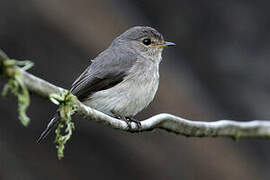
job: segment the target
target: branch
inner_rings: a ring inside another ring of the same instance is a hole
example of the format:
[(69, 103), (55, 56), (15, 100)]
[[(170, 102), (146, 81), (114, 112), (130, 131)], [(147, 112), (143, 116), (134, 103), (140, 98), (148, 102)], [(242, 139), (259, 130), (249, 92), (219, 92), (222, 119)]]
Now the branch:
[[(263, 121), (259, 120), (246, 122), (239, 122), (227, 120), (221, 120), (213, 122), (209, 122), (193, 121), (185, 119), (170, 114), (162, 113), (164, 114), (159, 114), (148, 119), (141, 121), (141, 127), (139, 130), (135, 123), (131, 123), (131, 128), (123, 121), (116, 119), (96, 110), (93, 109), (85, 105), (75, 98), (74, 102), (77, 108), (77, 113), (78, 113), (88, 119), (107, 124), (108, 125), (116, 129), (132, 132), (139, 132), (152, 130), (157, 128), (164, 129), (168, 131), (190, 137), (230, 137), (234, 139), (245, 138), (257, 138), (270, 139), (270, 121)], [(22, 81), (29, 91), (38, 95), (49, 99), (51, 94), (59, 94), (68, 92), (68, 90), (56, 86), (27, 72), (20, 68), (16, 67), (22, 76)], [(0, 62), (7, 58), (0, 50)], [(9, 73), (4, 73), (5, 76), (10, 77)]]

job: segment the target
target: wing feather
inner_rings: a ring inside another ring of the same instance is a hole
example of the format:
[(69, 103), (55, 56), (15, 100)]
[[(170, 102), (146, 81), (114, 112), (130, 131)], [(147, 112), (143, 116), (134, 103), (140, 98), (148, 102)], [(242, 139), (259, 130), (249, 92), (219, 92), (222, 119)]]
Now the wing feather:
[(83, 101), (93, 93), (98, 91), (107, 89), (112, 87), (121, 82), (129, 70), (136, 61), (136, 57), (134, 54), (123, 49), (109, 48), (103, 52), (93, 60), (91, 65), (76, 79), (72, 85), (71, 92), (78, 97), (79, 100)]

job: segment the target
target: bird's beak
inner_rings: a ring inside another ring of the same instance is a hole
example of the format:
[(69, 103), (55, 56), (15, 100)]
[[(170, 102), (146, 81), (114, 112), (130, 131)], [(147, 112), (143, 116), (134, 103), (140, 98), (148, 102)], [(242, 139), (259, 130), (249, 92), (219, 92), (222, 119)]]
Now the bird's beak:
[(161, 48), (171, 46), (175, 46), (176, 44), (172, 42), (165, 41), (165, 42), (159, 45), (157, 45)]

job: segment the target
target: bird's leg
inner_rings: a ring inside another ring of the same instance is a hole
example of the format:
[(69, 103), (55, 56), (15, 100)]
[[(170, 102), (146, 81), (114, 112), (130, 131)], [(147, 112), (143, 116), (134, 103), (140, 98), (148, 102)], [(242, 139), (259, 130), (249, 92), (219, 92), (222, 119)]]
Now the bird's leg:
[(116, 118), (122, 120), (126, 122), (129, 128), (131, 128), (131, 124), (129, 120), (124, 116), (118, 114), (112, 111), (111, 112), (114, 116)]
[(115, 117), (116, 118), (122, 120), (126, 122), (129, 128), (131, 128), (131, 124), (132, 122), (136, 123), (137, 127), (140, 128), (141, 126), (141, 122), (137, 120), (133, 117), (126, 117), (118, 114), (114, 112), (112, 112)]
[(133, 122), (138, 126), (136, 127), (141, 128), (141, 123), (138, 119), (137, 121), (134, 117), (126, 117), (126, 119), (127, 119), (129, 123)]

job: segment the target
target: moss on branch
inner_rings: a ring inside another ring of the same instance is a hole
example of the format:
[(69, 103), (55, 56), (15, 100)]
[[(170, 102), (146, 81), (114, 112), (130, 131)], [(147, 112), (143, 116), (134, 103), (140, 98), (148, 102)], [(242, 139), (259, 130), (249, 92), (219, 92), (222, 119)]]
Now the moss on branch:
[[(55, 132), (56, 134), (55, 140), (54, 142), (56, 143), (57, 153), (58, 159), (62, 159), (64, 156), (64, 151), (65, 145), (70, 138), (75, 127), (71, 117), (76, 112), (77, 108), (77, 106), (75, 102), (76, 97), (71, 94), (69, 90), (68, 92), (60, 94), (61, 95), (56, 94), (52, 94), (50, 95), (50, 99), (51, 101), (59, 106), (58, 112), (60, 116), (60, 120), (58, 124)], [(63, 130), (64, 126), (66, 128)]]
[(29, 108), (30, 102), (30, 98), (29, 93), (27, 88), (24, 84), (22, 79), (22, 75), (18, 69), (19, 65), (23, 70), (27, 70), (33, 66), (33, 63), (30, 61), (19, 61), (11, 59), (7, 59), (6, 60), (7, 56), (1, 52), (0, 53), (1, 74), (5, 74), (8, 78), (8, 82), (5, 85), (2, 92), (2, 96), (5, 96), (10, 92), (17, 97), (18, 103), (18, 117), (21, 122), (25, 127), (29, 124), (30, 120), (26, 113), (28, 106)]

